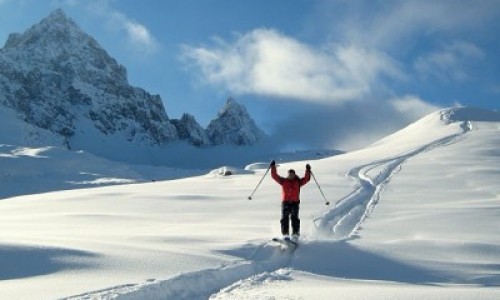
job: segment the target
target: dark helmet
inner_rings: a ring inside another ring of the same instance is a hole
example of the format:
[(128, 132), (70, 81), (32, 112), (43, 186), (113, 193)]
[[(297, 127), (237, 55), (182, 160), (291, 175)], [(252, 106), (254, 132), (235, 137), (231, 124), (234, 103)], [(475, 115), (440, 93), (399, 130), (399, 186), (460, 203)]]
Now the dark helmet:
[(289, 172), (287, 173), (292, 174), (296, 174), (294, 169), (291, 169), (287, 171)]

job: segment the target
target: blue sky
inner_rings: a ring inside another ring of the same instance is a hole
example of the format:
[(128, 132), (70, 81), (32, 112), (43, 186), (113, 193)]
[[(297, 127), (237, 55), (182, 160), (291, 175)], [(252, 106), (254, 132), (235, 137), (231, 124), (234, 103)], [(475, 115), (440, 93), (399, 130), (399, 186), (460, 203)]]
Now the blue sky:
[(440, 0), (378, 1), (314, 0), (143, 0), (0, 0), (0, 41), (4, 42), (10, 32), (22, 32), (57, 8), (61, 8), (127, 69), (130, 83), (162, 97), (170, 118), (179, 118), (184, 111), (193, 114), (202, 125), (207, 125), (230, 95), (246, 106), (259, 125), (279, 144), (302, 148), (321, 147), (351, 149), (359, 147), (395, 130), (438, 108), (459, 105), (500, 109), (500, 0), (472, 0), (468, 1)]

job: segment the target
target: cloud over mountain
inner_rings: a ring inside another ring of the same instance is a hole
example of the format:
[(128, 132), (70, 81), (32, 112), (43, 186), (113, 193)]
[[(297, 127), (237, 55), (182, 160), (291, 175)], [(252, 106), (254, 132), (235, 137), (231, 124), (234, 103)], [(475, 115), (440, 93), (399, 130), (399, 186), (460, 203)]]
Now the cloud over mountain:
[(108, 30), (122, 33), (124, 36), (125, 45), (129, 48), (129, 50), (137, 54), (148, 55), (156, 53), (160, 46), (158, 40), (151, 32), (149, 28), (145, 25), (113, 7), (110, 3), (110, 1), (94, 0), (85, 1), (75, 0), (66, 1), (66, 5), (74, 7), (79, 5), (92, 15), (97, 16), (106, 26)]

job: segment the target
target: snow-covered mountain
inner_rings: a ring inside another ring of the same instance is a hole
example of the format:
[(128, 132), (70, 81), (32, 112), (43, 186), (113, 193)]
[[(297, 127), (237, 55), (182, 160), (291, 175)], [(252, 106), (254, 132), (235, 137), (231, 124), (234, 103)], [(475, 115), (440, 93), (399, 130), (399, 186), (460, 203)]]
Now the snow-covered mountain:
[(267, 136), (255, 123), (243, 105), (239, 103), (233, 98), (229, 96), (224, 106), (218, 114), (216, 118), (212, 120), (206, 129), (199, 125), (194, 116), (185, 113), (180, 120), (173, 119), (170, 121), (176, 128), (180, 139), (188, 141), (191, 144), (199, 147), (223, 145), (238, 146), (248, 146), (256, 144), (264, 140)]
[(151, 95), (142, 89), (130, 86), (127, 81), (126, 69), (102, 49), (95, 40), (84, 32), (61, 10), (57, 10), (22, 34), (11, 34), (0, 52), (0, 103), (17, 111), (26, 122), (35, 126), (46, 129), (63, 136), (68, 147), (86, 148), (84, 140), (113, 135), (119, 135), (128, 141), (152, 145), (159, 145), (177, 139), (177, 133), (174, 126), (170, 124), (160, 97), (156, 95)]
[(232, 98), (228, 98), (226, 103), (222, 110), (218, 114), (217, 118), (210, 122), (207, 128), (208, 135), (211, 141), (216, 145), (226, 144), (233, 145), (252, 145), (266, 138), (265, 134), (255, 123), (248, 113), (245, 107), (238, 103)]
[[(257, 128), (243, 107), (233, 102), (227, 107), (233, 107), (226, 114), (245, 112), (241, 117), (218, 118), (215, 122), (218, 128), (232, 129), (213, 131), (212, 140), (208, 140), (208, 134), (196, 122), (192, 116), (186, 114), (178, 121), (170, 122), (159, 95), (152, 95), (140, 88), (131, 86), (128, 82), (126, 69), (114, 59), (91, 37), (81, 30), (75, 22), (66, 16), (62, 10), (56, 10), (47, 17), (21, 34), (15, 33), (11, 34), (0, 52), (0, 108), (14, 110), (19, 117), (27, 123), (54, 133), (62, 137), (67, 148), (87, 150), (97, 154), (109, 157), (118, 149), (136, 153), (130, 157), (144, 155), (144, 149), (161, 148), (170, 142), (181, 140), (186, 140), (193, 145), (206, 146), (214, 144), (251, 145), (258, 141), (262, 131)], [(224, 125), (226, 118), (229, 123), (239, 118), (242, 122)], [(235, 130), (242, 132), (235, 138)]]
[[(331, 204), (327, 207), (314, 180), (301, 188), (301, 241), (295, 252), (283, 251), (268, 239), (280, 233), (280, 187), (267, 174), (251, 202), (246, 198), (266, 172), (267, 164), (255, 164), (247, 171), (227, 177), (210, 174), (177, 180), (58, 192), (17, 197), (0, 201), (1, 228), (0, 243), (0, 294), (2, 299), (243, 299), (384, 299), (500, 300), (500, 233), (498, 226), (500, 211), (500, 113), (467, 108), (455, 108), (435, 112), (364, 149), (315, 161), (298, 161), (279, 164), (278, 173), (283, 174), (292, 167), (302, 176), (306, 162), (311, 164), (314, 175)], [(31, 155), (32, 159), (42, 160), (49, 152), (23, 151), (4, 152), (0, 157)]]

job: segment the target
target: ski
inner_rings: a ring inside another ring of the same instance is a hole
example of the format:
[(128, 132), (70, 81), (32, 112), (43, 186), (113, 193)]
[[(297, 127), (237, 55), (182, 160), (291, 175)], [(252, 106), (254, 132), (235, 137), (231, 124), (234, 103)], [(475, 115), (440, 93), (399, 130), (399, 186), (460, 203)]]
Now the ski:
[(280, 246), (282, 251), (287, 250), (287, 249), (293, 251), (299, 246), (299, 242), (288, 238), (281, 238), (275, 237), (270, 240)]

